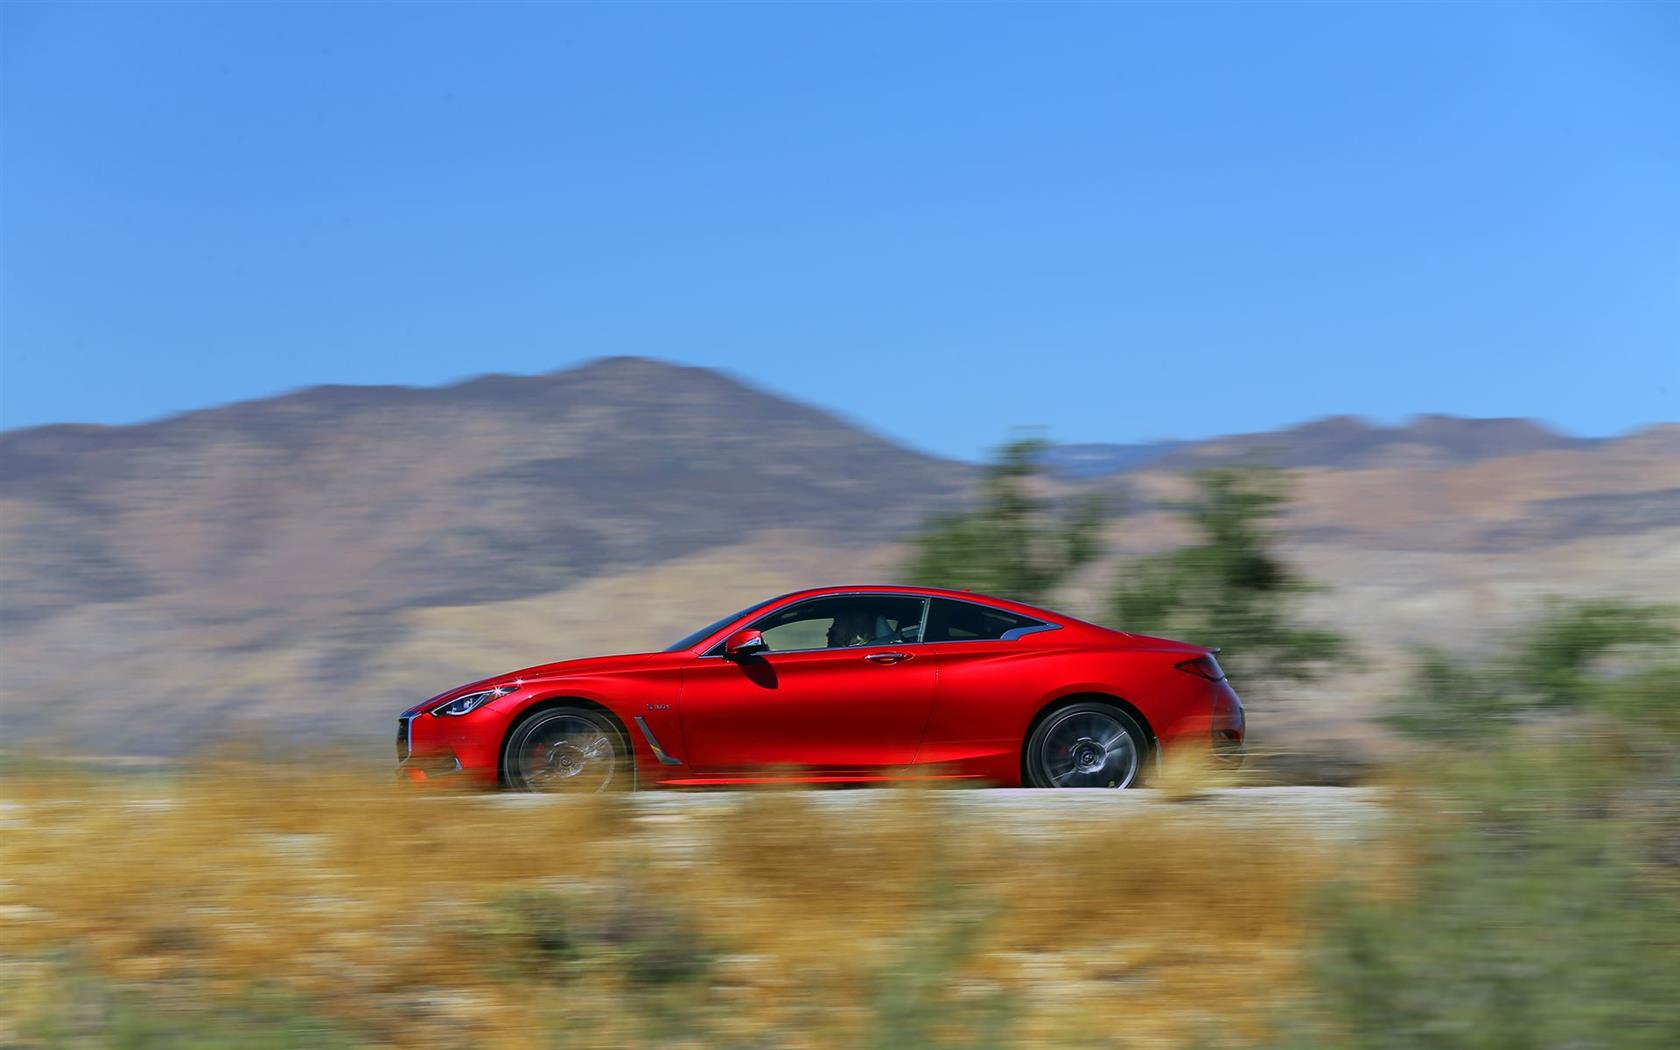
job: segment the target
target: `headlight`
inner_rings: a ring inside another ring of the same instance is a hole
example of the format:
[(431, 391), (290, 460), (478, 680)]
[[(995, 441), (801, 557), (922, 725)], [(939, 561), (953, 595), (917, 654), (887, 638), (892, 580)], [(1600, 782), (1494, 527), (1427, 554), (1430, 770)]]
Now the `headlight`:
[(455, 716), (464, 715), (491, 701), (514, 692), (516, 687), (512, 686), (503, 686), (488, 690), (467, 694), (450, 701), (430, 711), (432, 716)]

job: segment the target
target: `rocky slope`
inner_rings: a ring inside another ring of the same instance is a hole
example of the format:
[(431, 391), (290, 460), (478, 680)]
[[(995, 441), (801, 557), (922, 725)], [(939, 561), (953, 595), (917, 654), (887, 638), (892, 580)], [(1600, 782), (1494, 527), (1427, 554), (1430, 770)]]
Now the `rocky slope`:
[[(976, 468), (906, 450), (814, 408), (792, 403), (710, 371), (616, 358), (536, 377), (487, 377), (443, 389), (320, 388), (129, 427), (52, 426), (0, 434), (0, 730), (9, 741), (45, 738), (72, 752), (171, 754), (222, 738), (264, 734), (276, 746), (331, 740), (383, 744), (390, 715), (417, 697), (500, 668), (591, 652), (655, 647), (719, 613), (767, 593), (821, 583), (890, 578), (902, 538), (922, 519), (965, 498)], [(1124, 558), (1176, 542), (1178, 525), (1158, 506), (1183, 490), (1186, 469), (1255, 457), (1297, 469), (1299, 497), (1285, 535), (1290, 551), (1330, 585), (1317, 610), (1359, 636), (1374, 674), (1349, 679), (1276, 719), (1345, 727), (1365, 715), (1410, 643), (1460, 640), (1524, 614), (1541, 594), (1610, 591), (1655, 598), (1680, 593), (1680, 426), (1657, 427), (1616, 441), (1577, 441), (1523, 421), (1428, 418), (1390, 429), (1337, 418), (1271, 434), (1137, 448), (1090, 446), (1056, 452), (1065, 490), (1093, 487), (1123, 496), (1132, 511), (1109, 529), (1115, 556), (1062, 596), (1075, 613), (1100, 614), (1104, 581), (1125, 570)]]

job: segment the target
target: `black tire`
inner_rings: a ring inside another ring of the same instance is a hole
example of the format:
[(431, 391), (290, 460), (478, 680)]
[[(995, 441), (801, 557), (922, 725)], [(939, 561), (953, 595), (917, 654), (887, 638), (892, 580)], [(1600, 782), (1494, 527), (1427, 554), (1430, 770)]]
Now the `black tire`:
[(544, 709), (526, 717), (510, 733), (503, 758), (503, 780), (510, 790), (549, 793), (592, 793), (627, 790), (633, 786), (633, 771), (629, 748), (620, 728), (609, 717), (594, 709), (568, 706)]
[(1150, 754), (1149, 737), (1137, 719), (1117, 706), (1097, 701), (1073, 703), (1056, 709), (1040, 719), (1027, 739), (1022, 761), (1027, 785), (1038, 788), (1097, 788), (1120, 789), (1140, 786)]

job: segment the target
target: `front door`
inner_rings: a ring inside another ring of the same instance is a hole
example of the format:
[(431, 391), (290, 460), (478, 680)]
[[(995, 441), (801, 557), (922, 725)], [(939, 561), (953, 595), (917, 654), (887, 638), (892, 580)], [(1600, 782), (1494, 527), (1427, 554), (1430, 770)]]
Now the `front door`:
[(779, 769), (792, 773), (882, 773), (911, 764), (923, 737), (934, 696), (935, 668), (919, 643), (926, 602), (921, 598), (882, 594), (819, 597), (774, 611), (754, 624), (771, 648), (762, 655), (736, 660), (708, 653), (684, 670), (680, 708), (689, 763), (698, 773), (753, 774)]

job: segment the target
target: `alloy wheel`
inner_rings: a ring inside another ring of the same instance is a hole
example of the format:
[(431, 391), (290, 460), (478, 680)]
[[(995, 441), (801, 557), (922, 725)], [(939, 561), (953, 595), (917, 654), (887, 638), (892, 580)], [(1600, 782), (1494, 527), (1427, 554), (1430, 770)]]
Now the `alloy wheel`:
[(1088, 704), (1055, 714), (1033, 734), (1034, 745), (1031, 756), (1035, 779), (1041, 786), (1059, 788), (1128, 788), (1136, 781), (1142, 765), (1142, 751), (1138, 735), (1123, 714)]
[(518, 731), (510, 748), (508, 762), (509, 780), (513, 785), (530, 791), (553, 793), (592, 793), (610, 790), (619, 774), (620, 754), (616, 729), (596, 715), (577, 711), (555, 711), (538, 715)]

